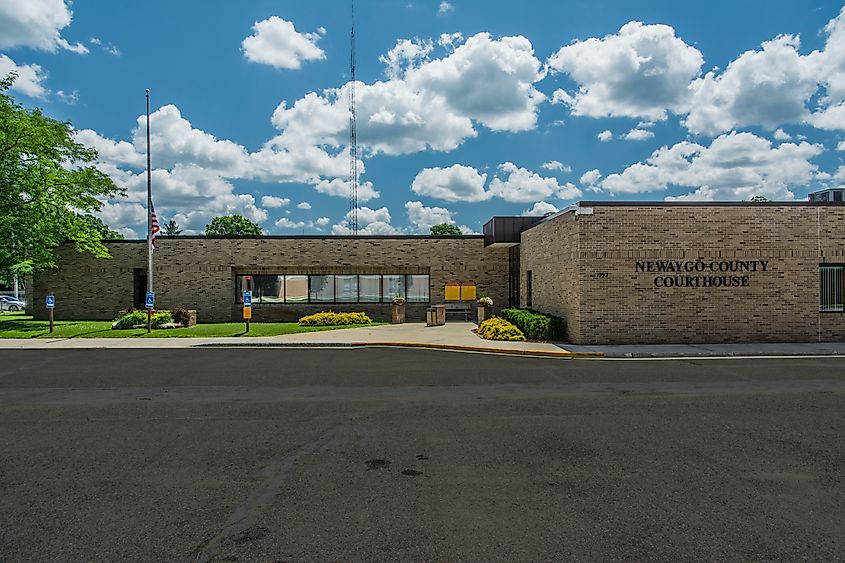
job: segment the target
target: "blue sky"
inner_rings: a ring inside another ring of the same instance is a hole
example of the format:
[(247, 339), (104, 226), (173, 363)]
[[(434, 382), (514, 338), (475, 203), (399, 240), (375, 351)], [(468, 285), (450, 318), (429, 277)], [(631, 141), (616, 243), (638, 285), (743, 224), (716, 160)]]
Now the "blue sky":
[[(543, 214), (582, 200), (742, 200), (758, 194), (777, 200), (805, 199), (808, 191), (845, 184), (845, 21), (841, 2), (708, 2), (705, 7), (683, 2), (539, 1), (510, 2), (360, 1), (356, 3), (359, 152), (361, 159), (359, 227), (364, 234), (427, 233), (430, 225), (447, 221), (475, 233), (493, 215)], [(349, 2), (146, 2), (142, 4), (52, 0), (0, 0), (0, 72), (19, 71), (13, 94), (22, 103), (74, 124), (79, 140), (100, 150), (100, 167), (128, 190), (128, 198), (105, 202), (102, 219), (131, 237), (145, 234), (142, 118), (145, 88), (152, 89), (154, 198), (160, 219), (174, 220), (193, 233), (217, 215), (240, 213), (257, 222), (270, 234), (348, 233), (348, 158)]]

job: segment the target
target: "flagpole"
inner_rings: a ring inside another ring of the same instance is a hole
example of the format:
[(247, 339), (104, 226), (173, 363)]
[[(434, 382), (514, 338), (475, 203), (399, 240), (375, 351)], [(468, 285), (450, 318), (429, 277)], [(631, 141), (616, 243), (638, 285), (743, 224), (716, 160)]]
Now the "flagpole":
[[(147, 292), (153, 292), (153, 264), (152, 241), (152, 209), (151, 186), (151, 167), (150, 144), (150, 90), (146, 88), (146, 129), (147, 151), (147, 210), (148, 220), (147, 253), (148, 268), (147, 277)], [(152, 310), (148, 308), (148, 313), (147, 332), (151, 332), (151, 320)]]

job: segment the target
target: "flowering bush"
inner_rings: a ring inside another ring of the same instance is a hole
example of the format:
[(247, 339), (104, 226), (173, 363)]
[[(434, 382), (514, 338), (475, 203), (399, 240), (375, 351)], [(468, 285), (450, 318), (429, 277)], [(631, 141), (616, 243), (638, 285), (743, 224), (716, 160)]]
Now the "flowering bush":
[[(138, 327), (146, 327), (147, 319), (147, 314), (145, 310), (136, 309), (122, 316), (112, 323), (112, 329), (128, 329)], [(173, 324), (172, 314), (168, 311), (153, 311), (151, 318), (151, 328), (158, 328), (168, 324)]]
[(477, 334), (485, 339), (491, 340), (514, 341), (525, 341), (525, 336), (516, 326), (501, 318), (497, 317), (493, 317), (482, 322), (477, 330)]
[(298, 321), (300, 326), (336, 326), (360, 324), (368, 324), (373, 321), (363, 312), (339, 312), (326, 311), (302, 317)]
[(487, 307), (489, 307), (493, 305), (493, 299), (487, 296), (485, 296), (478, 299), (478, 304)]

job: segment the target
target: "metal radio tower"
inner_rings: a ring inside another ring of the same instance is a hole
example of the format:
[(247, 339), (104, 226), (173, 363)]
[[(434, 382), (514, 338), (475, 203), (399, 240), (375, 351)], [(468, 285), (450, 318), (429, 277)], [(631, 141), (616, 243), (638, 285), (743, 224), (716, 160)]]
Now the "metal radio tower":
[(358, 235), (358, 171), (357, 162), (358, 158), (357, 137), (357, 129), (355, 99), (356, 77), (356, 58), (354, 24), (354, 0), (352, 0), (351, 39), (350, 61), (351, 71), (350, 93), (349, 102), (350, 124), (350, 144), (349, 148), (350, 156), (350, 198), (349, 202), (350, 210), (348, 223), (352, 235)]

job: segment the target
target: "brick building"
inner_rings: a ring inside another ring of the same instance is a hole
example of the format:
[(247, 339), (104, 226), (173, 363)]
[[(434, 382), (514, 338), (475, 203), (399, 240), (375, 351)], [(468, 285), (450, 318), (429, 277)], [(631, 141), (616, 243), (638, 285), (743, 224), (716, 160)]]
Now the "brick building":
[[(388, 320), (392, 297), (399, 293), (407, 298), (407, 318), (424, 321), (427, 306), (444, 301), (444, 286), (450, 282), (476, 282), (479, 291), (493, 297), (496, 307), (521, 306), (564, 317), (568, 340), (577, 344), (841, 340), (845, 334), (845, 203), (643, 203), (583, 202), (547, 218), (495, 217), (484, 226), (484, 236), (439, 237), (417, 236), (160, 237), (154, 271), (156, 306), (196, 308), (201, 323), (239, 320), (241, 289), (254, 290), (254, 320), (293, 320), (318, 310), (364, 310), (375, 319)], [(146, 282), (145, 241), (108, 241), (112, 260), (99, 260), (64, 246), (59, 249), (59, 268), (35, 278), (32, 288), (33, 314), (45, 318), (43, 296), (53, 290), (58, 297), (57, 314), (64, 319), (112, 319), (120, 308), (142, 305)]]
[[(389, 320), (392, 298), (398, 294), (407, 298), (406, 317), (411, 320), (425, 320), (425, 310), (432, 303), (444, 302), (444, 287), (448, 282), (475, 283), (479, 292), (486, 292), (499, 306), (507, 301), (507, 249), (485, 248), (482, 236), (441, 237), (429, 236), (275, 236), (230, 238), (183, 236), (157, 238), (153, 276), (157, 308), (183, 307), (197, 310), (199, 322), (227, 322), (241, 319), (241, 291), (248, 288), (253, 291), (253, 320), (295, 320), (304, 315), (325, 310), (344, 311), (365, 311), (376, 320)], [(105, 260), (76, 252), (70, 244), (59, 247), (59, 268), (36, 277), (33, 287), (33, 312), (36, 318), (47, 318), (43, 296), (52, 291), (57, 295), (57, 315), (64, 319), (112, 320), (118, 311), (130, 306), (143, 307), (147, 284), (146, 240), (107, 241), (112, 258)]]
[(790, 203), (639, 203), (585, 202), (545, 219), (521, 232), (520, 256), (521, 300), (524, 306), (565, 317), (569, 341), (581, 344), (618, 343), (676, 343), (796, 341), (836, 341), (845, 337), (845, 315), (843, 309), (843, 265), (845, 261), (845, 207), (841, 204)]

